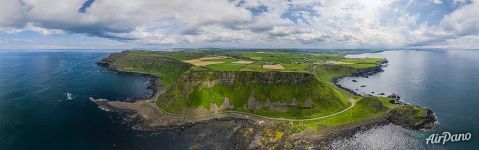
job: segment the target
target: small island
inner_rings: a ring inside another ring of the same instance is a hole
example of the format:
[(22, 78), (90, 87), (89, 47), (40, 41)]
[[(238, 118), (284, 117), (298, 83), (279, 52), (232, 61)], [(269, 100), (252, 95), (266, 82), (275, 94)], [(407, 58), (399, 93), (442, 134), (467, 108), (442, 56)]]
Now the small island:
[(349, 89), (344, 88), (336, 82), (339, 78), (347, 76), (369, 76), (381, 71), (381, 67), (388, 61), (382, 58), (344, 58), (345, 54), (358, 53), (354, 51), (319, 51), (257, 50), (190, 49), (169, 51), (125, 51), (112, 54), (102, 60), (97, 64), (121, 73), (129, 73), (150, 76), (153, 83), (150, 87), (154, 92), (149, 99), (132, 101), (110, 101), (102, 99), (89, 98), (101, 108), (108, 111), (127, 113), (126, 117), (136, 121), (134, 128), (140, 130), (152, 131), (224, 119), (238, 119), (252, 124), (235, 130), (235, 135), (238, 141), (235, 145), (238, 149), (271, 148), (281, 149), (286, 148), (312, 147), (328, 148), (329, 142), (336, 138), (350, 136), (356, 132), (372, 126), (392, 123), (410, 129), (430, 129), (435, 126), (436, 118), (432, 111), (418, 106), (410, 105), (400, 101), (397, 95), (385, 96), (360, 95)]

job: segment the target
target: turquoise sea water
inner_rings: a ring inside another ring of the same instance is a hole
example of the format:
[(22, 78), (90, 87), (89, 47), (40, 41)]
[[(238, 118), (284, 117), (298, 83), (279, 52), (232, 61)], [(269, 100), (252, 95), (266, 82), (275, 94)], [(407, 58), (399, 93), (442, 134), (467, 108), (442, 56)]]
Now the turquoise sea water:
[[(479, 149), (479, 143), (479, 51), (473, 50), (423, 50), (419, 51), (411, 50), (406, 50), (402, 51), (389, 51), (378, 53), (372, 53), (346, 56), (349, 57), (380, 57), (389, 59), (389, 65), (384, 68), (384, 72), (366, 78), (345, 78), (339, 83), (353, 90), (358, 89), (359, 92), (366, 93), (374, 92), (378, 93), (382, 92), (387, 93), (395, 93), (400, 95), (403, 101), (413, 104), (429, 108), (437, 114), (440, 123), (437, 129), (427, 132), (406, 130), (392, 125), (377, 128), (358, 134), (352, 138), (338, 142), (338, 148), (350, 149), (353, 148), (374, 148), (413, 149)], [(445, 144), (433, 145), (426, 145), (425, 139), (432, 133), (441, 133), (446, 131), (453, 133), (471, 133), (472, 137), (470, 141), (450, 142)], [(360, 82), (352, 82), (352, 79), (358, 80)], [(366, 87), (359, 87), (366, 84)]]

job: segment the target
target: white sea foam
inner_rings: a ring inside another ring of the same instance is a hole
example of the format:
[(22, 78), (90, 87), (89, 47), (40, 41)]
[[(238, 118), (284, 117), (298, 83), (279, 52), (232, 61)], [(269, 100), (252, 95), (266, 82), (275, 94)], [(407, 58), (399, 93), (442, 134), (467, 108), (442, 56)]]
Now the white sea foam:
[(67, 92), (66, 94), (67, 100), (72, 100), (73, 98), (71, 93)]
[(95, 101), (93, 102), (98, 101), (107, 101), (109, 100), (100, 98), (96, 99), (92, 97), (89, 97), (90, 101)]
[(432, 146), (426, 146), (423, 139), (417, 136), (422, 132), (419, 132), (402, 128), (402, 127), (390, 124), (385, 126), (376, 127), (369, 130), (364, 131), (356, 133), (353, 137), (348, 138), (339, 140), (332, 144), (333, 149), (337, 149), (341, 150), (352, 149), (361, 150), (366, 149), (371, 150), (394, 149), (430, 149), (428, 148), (437, 149), (442, 149), (442, 147)]

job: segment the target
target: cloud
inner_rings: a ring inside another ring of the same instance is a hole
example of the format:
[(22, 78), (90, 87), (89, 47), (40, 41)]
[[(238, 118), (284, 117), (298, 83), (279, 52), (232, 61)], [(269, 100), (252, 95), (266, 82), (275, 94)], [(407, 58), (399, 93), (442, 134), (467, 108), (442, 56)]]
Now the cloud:
[[(479, 44), (474, 44), (478, 42), (473, 42), (469, 44), (465, 44), (464, 42), (476, 40), (479, 35), (479, 18), (475, 15), (479, 13), (479, 1), (470, 1), (472, 2), (459, 8), (447, 15), (445, 15), (439, 24), (427, 26), (428, 25), (423, 25), (419, 28), (411, 33), (411, 39), (413, 39), (414, 43), (412, 43), (408, 46), (422, 46), (429, 47), (432, 45), (436, 45), (439, 47), (459, 47), (462, 45), (466, 48), (475, 48), (479, 47)], [(451, 46), (446, 46), (445, 43), (451, 44)], [(453, 43), (458, 42), (460, 43)]]
[(2, 1), (2, 5), (0, 5), (0, 31), (9, 32), (14, 32), (17, 27), (23, 27), (27, 21), (24, 15), (25, 9), (26, 8), (22, 8), (22, 4), (18, 1), (14, 0), (4, 0), (6, 1)]
[(86, 1), (85, 1), (79, 9), (78, 12), (83, 13), (85, 13), (90, 6), (91, 8), (91, 6), (94, 2), (96, 0), (88, 0)]
[(335, 1), (325, 0), (303, 0), (299, 1), (279, 0), (176, 0), (172, 1), (164, 0), (157, 1), (143, 0), (64, 0), (60, 1), (44, 0), (5, 0), (0, 7), (0, 32), (12, 33), (16, 32), (31, 31), (46, 35), (83, 35), (111, 39), (125, 43), (152, 45), (173, 45), (180, 46), (197, 45), (214, 46), (221, 45), (236, 46), (240, 45), (280, 47), (286, 45), (290, 47), (337, 48), (357, 48), (412, 47), (433, 46), (445, 41), (456, 41), (469, 42), (475, 40), (479, 32), (479, 19), (475, 15), (479, 9), (477, 2), (464, 0), (432, 0), (428, 1), (432, 8), (438, 8), (450, 5), (456, 10), (444, 16), (439, 16), (443, 19), (434, 25), (429, 22), (419, 21), (421, 17), (426, 16), (434, 11), (410, 11), (419, 2), (412, 0), (339, 0)]

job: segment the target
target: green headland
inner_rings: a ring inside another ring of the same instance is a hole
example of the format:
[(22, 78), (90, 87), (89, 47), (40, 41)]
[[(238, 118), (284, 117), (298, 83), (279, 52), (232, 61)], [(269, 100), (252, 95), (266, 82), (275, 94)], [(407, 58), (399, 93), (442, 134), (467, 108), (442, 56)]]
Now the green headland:
[(386, 60), (382, 58), (347, 58), (343, 56), (354, 52), (344, 51), (324, 51), (320, 52), (304, 51), (269, 50), (179, 50), (175, 51), (126, 51), (115, 53), (104, 59), (100, 63), (118, 71), (145, 74), (155, 77), (158, 92), (150, 99), (162, 113), (177, 117), (186, 117), (190, 118), (211, 116), (220, 114), (224, 116), (239, 114), (274, 121), (290, 128), (295, 132), (310, 131), (322, 131), (326, 129), (333, 129), (347, 126), (388, 121), (409, 128), (416, 129), (430, 127), (435, 120), (430, 118), (432, 114), (429, 110), (419, 107), (395, 102), (392, 98), (384, 97), (358, 95), (349, 90), (337, 86), (333, 81), (339, 77), (355, 75), (367, 72), (377, 71)]

